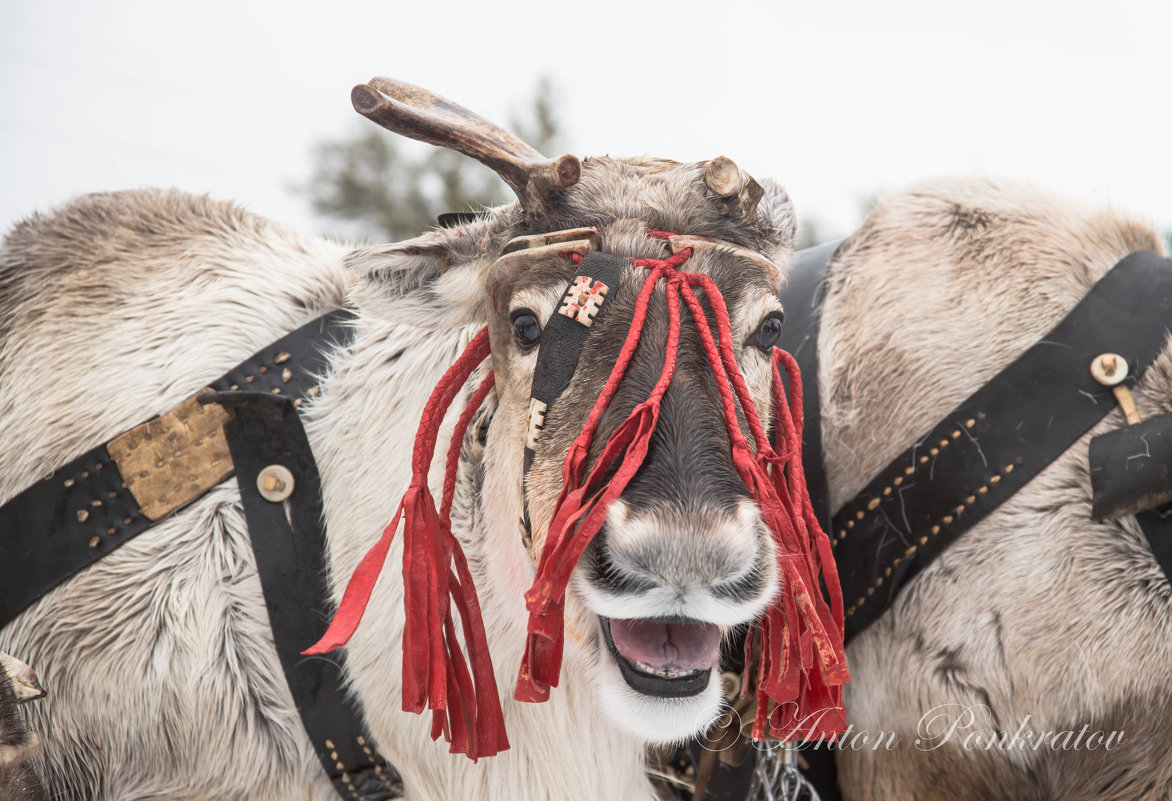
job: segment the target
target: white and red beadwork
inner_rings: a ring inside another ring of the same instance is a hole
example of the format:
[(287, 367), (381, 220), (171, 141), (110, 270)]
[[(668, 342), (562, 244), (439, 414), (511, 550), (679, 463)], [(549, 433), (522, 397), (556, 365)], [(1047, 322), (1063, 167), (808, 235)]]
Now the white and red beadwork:
[(548, 406), (543, 402), (534, 397), (531, 397), (529, 408), (529, 421), (528, 425), (526, 447), (530, 450), (535, 450), (537, 442), (544, 425), (544, 421)]
[(603, 282), (592, 279), (588, 276), (577, 276), (568, 290), (557, 313), (573, 319), (586, 327), (591, 326), (609, 290), (608, 286)]

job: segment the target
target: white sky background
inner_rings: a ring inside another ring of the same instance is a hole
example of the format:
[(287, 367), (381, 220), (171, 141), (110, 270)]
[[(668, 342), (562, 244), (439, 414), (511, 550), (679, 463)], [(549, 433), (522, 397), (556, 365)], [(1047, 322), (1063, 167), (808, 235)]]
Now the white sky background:
[(814, 216), (830, 234), (855, 226), (862, 197), (936, 175), (991, 174), (1032, 181), (1061, 193), (1127, 209), (1169, 232), (1172, 226), (1172, 2), (910, 2), (903, 0), (750, 3), (721, 0), (640, 6), (631, 0), (597, 0), (575, 6), (560, 3), (284, 2), (249, 0), (179, 3), (139, 0), (0, 0), (0, 229), (82, 192), (159, 184), (235, 199), (257, 212), (308, 230), (328, 228), (291, 187), (309, 179), (313, 143), (353, 132), (362, 121), (349, 104), (349, 87), (379, 73), (422, 85), (503, 124), (525, 107), (542, 72), (554, 79), (566, 147), (580, 156), (652, 154), (689, 161), (727, 155), (752, 174), (777, 178), (789, 188), (800, 216)]

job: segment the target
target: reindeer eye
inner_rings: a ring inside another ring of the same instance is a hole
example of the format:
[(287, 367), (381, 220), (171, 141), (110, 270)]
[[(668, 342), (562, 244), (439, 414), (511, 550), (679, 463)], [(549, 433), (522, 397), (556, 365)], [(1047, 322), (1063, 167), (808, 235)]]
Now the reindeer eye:
[(777, 343), (780, 337), (784, 315), (779, 311), (775, 311), (766, 316), (759, 325), (752, 342), (759, 349), (768, 354)]
[(512, 312), (511, 317), (515, 341), (522, 350), (528, 350), (537, 345), (541, 337), (542, 329), (535, 315), (529, 309), (519, 309)]

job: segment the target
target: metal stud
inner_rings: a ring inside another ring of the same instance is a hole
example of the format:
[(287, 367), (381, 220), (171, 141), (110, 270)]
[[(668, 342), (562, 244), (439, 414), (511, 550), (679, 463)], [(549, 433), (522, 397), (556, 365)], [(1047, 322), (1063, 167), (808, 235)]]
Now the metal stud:
[(260, 494), (264, 499), (274, 503), (283, 501), (290, 497), (294, 488), (294, 477), (288, 469), (280, 465), (269, 465), (262, 469), (257, 476), (257, 487)]
[(1122, 383), (1129, 373), (1127, 361), (1118, 354), (1106, 353), (1100, 355), (1093, 360), (1090, 367), (1090, 372), (1097, 382), (1112, 389), (1129, 425), (1135, 425), (1141, 422), (1132, 394)]
[(1127, 362), (1121, 355), (1110, 353), (1104, 353), (1094, 359), (1090, 367), (1090, 372), (1097, 382), (1105, 386), (1114, 386), (1122, 382), (1129, 374)]

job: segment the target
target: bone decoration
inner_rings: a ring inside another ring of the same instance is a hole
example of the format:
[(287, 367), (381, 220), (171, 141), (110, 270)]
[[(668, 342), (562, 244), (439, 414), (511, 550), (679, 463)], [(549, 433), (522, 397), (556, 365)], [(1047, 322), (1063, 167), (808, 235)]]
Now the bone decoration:
[(588, 276), (577, 276), (563, 300), (558, 313), (575, 320), (586, 327), (590, 328), (610, 288), (605, 283), (592, 279)]
[(531, 450), (535, 450), (537, 442), (544, 425), (545, 415), (548, 408), (547, 404), (535, 398), (531, 398), (529, 408), (529, 421), (527, 435), (526, 447)]

